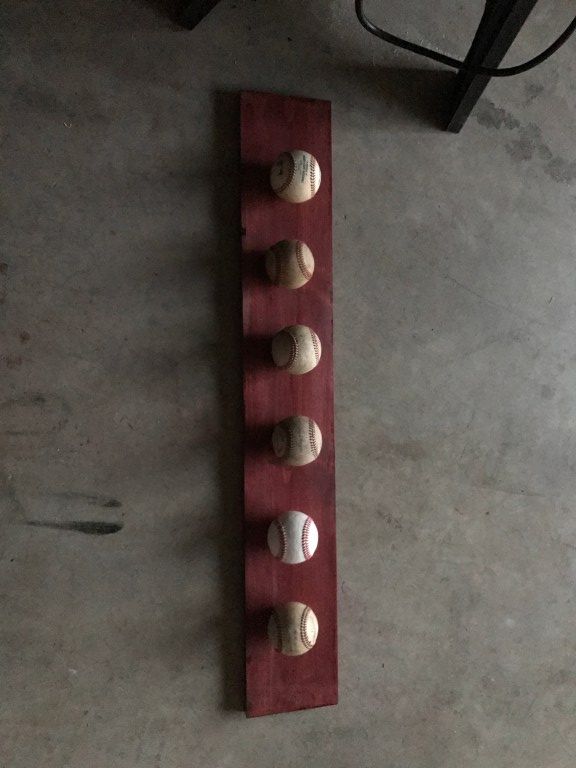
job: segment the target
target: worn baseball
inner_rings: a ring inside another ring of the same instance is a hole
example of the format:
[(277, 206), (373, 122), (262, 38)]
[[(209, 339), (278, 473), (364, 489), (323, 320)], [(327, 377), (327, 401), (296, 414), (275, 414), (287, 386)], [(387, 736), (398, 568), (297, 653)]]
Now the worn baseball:
[(304, 242), (297, 240), (282, 240), (274, 245), (267, 251), (265, 261), (267, 273), (273, 284), (292, 289), (300, 288), (310, 280), (313, 274), (315, 264), (313, 255), (310, 249)]
[(310, 418), (298, 415), (287, 418), (278, 423), (273, 430), (272, 439), (273, 450), (282, 463), (291, 466), (302, 466), (308, 464), (316, 459), (320, 453), (322, 445), (322, 434), (317, 424)]
[(285, 328), (275, 335), (271, 345), (272, 357), (276, 366), (292, 374), (304, 374), (314, 369), (319, 363), (321, 356), (321, 343), (317, 334), (309, 326), (299, 325), (293, 325)]
[(312, 518), (301, 511), (288, 511), (273, 520), (269, 526), (267, 538), (268, 546), (272, 555), (287, 564), (293, 565), (302, 563), (312, 558), (318, 545), (318, 529)]
[(306, 151), (300, 150), (292, 150), (281, 154), (272, 166), (270, 173), (270, 184), (277, 196), (286, 201), (294, 203), (301, 203), (310, 200), (317, 192), (321, 183), (321, 173), (319, 165), (315, 157)]
[(273, 610), (268, 623), (268, 638), (275, 649), (288, 656), (297, 656), (306, 653), (315, 645), (318, 634), (318, 620), (312, 609), (301, 602), (289, 602), (278, 606)]

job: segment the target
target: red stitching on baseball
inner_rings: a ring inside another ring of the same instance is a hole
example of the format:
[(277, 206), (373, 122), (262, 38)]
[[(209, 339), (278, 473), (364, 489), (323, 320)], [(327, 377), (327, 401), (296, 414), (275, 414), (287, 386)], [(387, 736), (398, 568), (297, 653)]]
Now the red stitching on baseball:
[(276, 519), (275, 521), (279, 536), (280, 540), (280, 553), (278, 556), (280, 560), (283, 560), (286, 554), (287, 546), (287, 538), (286, 531), (284, 526), (280, 520)]
[(311, 610), (307, 605), (302, 613), (300, 624), (300, 634), (303, 645), (309, 650), (313, 647), (313, 643), (308, 636), (306, 629), (306, 625), (308, 616)]
[(302, 533), (302, 548), (305, 559), (308, 560), (312, 557), (309, 547), (309, 532), (311, 525), (312, 521), (310, 517), (308, 516), (305, 521), (303, 526)]
[(307, 267), (304, 260), (303, 251), (303, 243), (300, 241), (298, 241), (296, 251), (296, 257), (299, 268), (303, 276), (308, 280), (312, 277), (312, 273)]
[(311, 329), (309, 329), (315, 357), (316, 364), (318, 364), (320, 357), (320, 350), (318, 344), (318, 338), (315, 332)]
[(283, 329), (282, 333), (286, 333), (290, 338), (291, 342), (291, 346), (289, 356), (287, 362), (277, 367), (283, 369), (289, 369), (294, 363), (298, 354), (299, 350), (299, 346), (298, 341), (294, 335), (287, 329)]
[(314, 196), (316, 190), (315, 179), (315, 168), (316, 164), (315, 162), (315, 158), (311, 156), (310, 165), (310, 179), (311, 191), (311, 195)]
[(285, 191), (291, 185), (294, 178), (295, 170), (296, 167), (294, 158), (292, 153), (284, 152), (277, 161), (279, 162), (281, 157), (288, 157), (290, 164), (290, 169), (288, 174), (288, 178), (276, 189), (276, 193), (280, 193)]
[(319, 453), (316, 441), (315, 430), (315, 424), (312, 419), (308, 419), (309, 437), (311, 448), (314, 458), (318, 457)]

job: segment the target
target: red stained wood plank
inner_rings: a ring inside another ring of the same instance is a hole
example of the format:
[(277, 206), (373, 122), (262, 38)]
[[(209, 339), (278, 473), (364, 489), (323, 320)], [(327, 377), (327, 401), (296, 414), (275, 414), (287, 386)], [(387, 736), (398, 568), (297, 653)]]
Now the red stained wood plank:
[[(329, 102), (245, 91), (241, 98), (241, 125), (243, 261), (244, 394), (246, 436), (245, 467), (246, 710), (249, 717), (337, 703), (337, 611), (333, 390), (332, 235), (331, 109)], [(312, 650), (299, 657), (287, 657), (272, 649), (265, 632), (270, 611), (277, 603), (298, 601), (311, 606), (319, 621), (318, 641)], [(290, 567), (274, 559), (267, 549), (266, 534), (270, 521), (286, 510), (301, 510), (314, 518), (319, 530), (319, 547), (310, 561)], [(322, 174), (321, 188), (311, 201), (293, 205), (277, 198), (269, 187), (268, 175), (271, 164), (283, 150), (306, 149), (318, 159)], [(324, 438), (320, 458), (305, 467), (285, 468), (275, 461), (270, 446), (271, 431), (279, 420), (297, 414), (309, 416), (317, 422)], [(270, 342), (275, 333), (290, 324), (305, 324), (317, 331), (322, 343), (322, 358), (316, 369), (300, 377), (275, 368), (270, 357)], [(271, 285), (265, 273), (264, 251), (281, 239), (301, 239), (309, 245), (315, 257), (315, 274), (305, 286), (295, 291)]]

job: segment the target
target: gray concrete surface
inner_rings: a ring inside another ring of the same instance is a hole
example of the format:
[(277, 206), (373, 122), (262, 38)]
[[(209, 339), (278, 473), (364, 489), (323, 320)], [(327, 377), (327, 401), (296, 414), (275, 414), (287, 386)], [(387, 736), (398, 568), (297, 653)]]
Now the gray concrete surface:
[[(463, 133), (453, 137), (436, 128), (450, 77), (367, 36), (354, 21), (351, 0), (300, 2), (225, 0), (195, 33), (180, 31), (170, 18), (170, 7), (142, 0), (23, 0), (4, 6), (3, 145), (4, 164), (1, 287), (1, 618), (0, 765), (4, 768), (224, 768), (306, 766), (352, 768), (572, 768), (576, 759), (576, 302), (576, 100), (574, 43), (531, 74), (493, 83)], [(243, 87), (332, 99), (334, 110), (334, 206), (341, 701), (339, 707), (247, 721), (239, 709), (242, 698), (238, 305), (236, 92)], [(464, 52), (479, 17), (481, 2), (402, 3), (374, 4), (373, 13), (394, 28), (453, 52)], [(508, 60), (519, 60), (547, 42), (566, 20), (544, 2)]]

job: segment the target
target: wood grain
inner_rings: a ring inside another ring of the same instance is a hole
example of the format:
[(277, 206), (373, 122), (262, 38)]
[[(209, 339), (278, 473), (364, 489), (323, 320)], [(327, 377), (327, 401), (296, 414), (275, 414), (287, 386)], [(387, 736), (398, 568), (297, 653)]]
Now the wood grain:
[[(243, 283), (245, 463), (246, 710), (249, 717), (333, 704), (337, 703), (337, 606), (335, 508), (333, 383), (332, 232), (331, 110), (329, 102), (245, 91), (241, 97), (241, 149), (242, 171), (241, 210), (243, 234)], [(294, 600), (310, 605), (319, 619), (319, 636), (314, 649), (299, 657), (286, 657), (273, 649), (266, 638), (266, 626), (270, 612), (276, 604)], [(322, 174), (321, 188), (311, 201), (293, 205), (277, 198), (268, 186), (269, 167), (283, 150), (306, 149), (318, 159)], [(286, 510), (300, 510), (312, 516), (319, 529), (319, 547), (311, 560), (294, 567), (273, 559), (265, 542), (269, 522)], [(305, 467), (287, 468), (276, 462), (269, 443), (274, 424), (291, 415), (306, 415), (317, 421), (323, 434), (323, 447), (318, 459)], [(321, 337), (322, 357), (317, 368), (299, 377), (273, 367), (270, 350), (271, 339), (281, 328), (294, 324), (308, 325)], [(265, 274), (264, 255), (267, 248), (279, 240), (292, 238), (306, 241), (315, 256), (315, 270), (311, 281), (295, 291), (272, 285)]]

